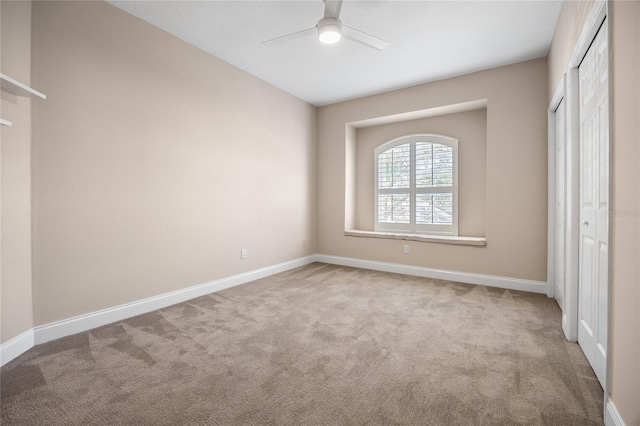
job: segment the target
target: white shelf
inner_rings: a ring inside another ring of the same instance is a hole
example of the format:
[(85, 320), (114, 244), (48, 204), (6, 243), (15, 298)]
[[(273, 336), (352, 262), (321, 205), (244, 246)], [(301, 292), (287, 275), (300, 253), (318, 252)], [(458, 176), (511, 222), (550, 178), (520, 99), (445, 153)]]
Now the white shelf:
[(11, 127), (12, 126), (12, 122), (4, 119), (0, 118), (0, 125)]
[(2, 90), (13, 94), (17, 96), (28, 97), (38, 97), (46, 100), (46, 96), (40, 92), (3, 74), (0, 73), (1, 87)]

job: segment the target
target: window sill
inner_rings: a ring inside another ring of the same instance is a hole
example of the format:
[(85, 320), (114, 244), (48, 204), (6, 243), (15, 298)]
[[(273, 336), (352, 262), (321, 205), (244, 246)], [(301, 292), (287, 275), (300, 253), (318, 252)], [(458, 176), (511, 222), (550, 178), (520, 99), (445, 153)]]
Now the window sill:
[(438, 235), (411, 234), (387, 232), (366, 231), (358, 230), (344, 230), (344, 236), (356, 237), (373, 238), (390, 239), (416, 241), (435, 243), (481, 247), (486, 247), (486, 237), (473, 237)]

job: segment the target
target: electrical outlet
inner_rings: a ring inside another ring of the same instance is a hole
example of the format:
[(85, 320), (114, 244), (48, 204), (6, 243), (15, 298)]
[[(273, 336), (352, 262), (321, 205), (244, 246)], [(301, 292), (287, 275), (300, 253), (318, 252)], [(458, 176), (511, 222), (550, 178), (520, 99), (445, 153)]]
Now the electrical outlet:
[(410, 252), (409, 245), (407, 244), (405, 244), (403, 248), (404, 255), (405, 254), (409, 254)]
[(303, 241), (303, 247), (304, 247), (306, 248), (308, 244), (308, 242), (305, 238)]
[(245, 249), (241, 249), (241, 259), (246, 259), (247, 257), (247, 250)]

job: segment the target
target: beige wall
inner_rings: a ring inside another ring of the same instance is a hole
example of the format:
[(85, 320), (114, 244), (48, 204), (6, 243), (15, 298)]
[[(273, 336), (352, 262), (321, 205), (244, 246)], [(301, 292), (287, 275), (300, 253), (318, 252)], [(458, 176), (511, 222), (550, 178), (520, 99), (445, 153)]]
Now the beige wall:
[(484, 236), (485, 231), (486, 167), (486, 125), (487, 113), (485, 108), (478, 110), (382, 125), (359, 128), (356, 135), (356, 228), (360, 230), (374, 230), (374, 224), (374, 149), (384, 143), (401, 136), (420, 133), (430, 133), (444, 135), (458, 139), (459, 163), (458, 183), (459, 189), (459, 236)]
[[(639, 171), (640, 155), (640, 85), (639, 81), (640, 69), (640, 7), (638, 1), (616, 1), (610, 3), (612, 94), (611, 137), (612, 169), (611, 175), (612, 201), (612, 210), (617, 211), (637, 212), (640, 207), (640, 175)], [(611, 320), (610, 329), (611, 397), (627, 425), (640, 425), (640, 226), (640, 219), (637, 214), (612, 217), (611, 228)]]
[[(613, 214), (610, 222), (611, 258), (610, 284), (611, 288), (610, 337), (610, 373), (609, 380), (611, 397), (627, 425), (640, 425), (640, 407), (637, 402), (640, 391), (640, 295), (638, 284), (640, 280), (640, 219), (635, 213), (640, 207), (640, 175), (638, 165), (640, 161), (639, 141), (640, 137), (640, 86), (639, 82), (640, 36), (638, 29), (640, 21), (640, 9), (638, 1), (610, 1), (609, 17), (611, 61), (611, 136), (610, 145), (612, 161), (611, 174), (611, 211), (616, 212), (630, 212), (630, 214)], [(578, 41), (579, 36), (594, 2), (565, 1), (551, 47), (549, 58), (550, 99), (568, 64)]]
[[(547, 84), (547, 59), (531, 61), (319, 108), (318, 115), (318, 252), (324, 254), (383, 261), (472, 273), (546, 281), (547, 173), (547, 132), (546, 128)], [(485, 231), (488, 246), (484, 248), (415, 242), (411, 242), (411, 255), (402, 254), (403, 241), (349, 237), (344, 236), (345, 225), (350, 219), (345, 213), (345, 203), (350, 204), (350, 199), (345, 200), (345, 188), (354, 186), (344, 169), (348, 159), (345, 144), (345, 123), (473, 101), (487, 98), (486, 141), (486, 216)]]
[[(34, 279), (36, 326), (191, 286), (315, 253), (313, 217), (315, 206), (315, 108), (214, 57), (104, 2), (39, 2), (33, 4), (33, 83), (49, 96), (46, 102), (34, 104), (33, 153), (33, 185)], [(248, 249), (248, 259), (240, 260), (240, 248)]]
[[(1, 316), (0, 344), (33, 328), (31, 264), (31, 164), (31, 99), (1, 92), (1, 117), (14, 123), (12, 127), (1, 126), (0, 197), (1, 210), (0, 243), (2, 248), (0, 267)], [(31, 6), (30, 2), (4, 2), (0, 3), (1, 15), (1, 69), (3, 73), (25, 84), (30, 84), (30, 72)]]
[(555, 31), (553, 41), (548, 55), (549, 71), (549, 102), (552, 99), (566, 69), (570, 58), (581, 34), (582, 29), (596, 0), (571, 0), (564, 1)]

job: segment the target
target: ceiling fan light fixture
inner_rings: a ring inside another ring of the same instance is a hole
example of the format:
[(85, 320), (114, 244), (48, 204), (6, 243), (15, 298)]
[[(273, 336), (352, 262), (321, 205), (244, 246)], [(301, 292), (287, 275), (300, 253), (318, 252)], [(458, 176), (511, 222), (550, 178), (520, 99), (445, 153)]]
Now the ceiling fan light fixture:
[(341, 20), (334, 18), (328, 17), (320, 20), (317, 25), (318, 33), (318, 38), (321, 43), (326, 44), (334, 44), (340, 41), (342, 37), (342, 29)]

